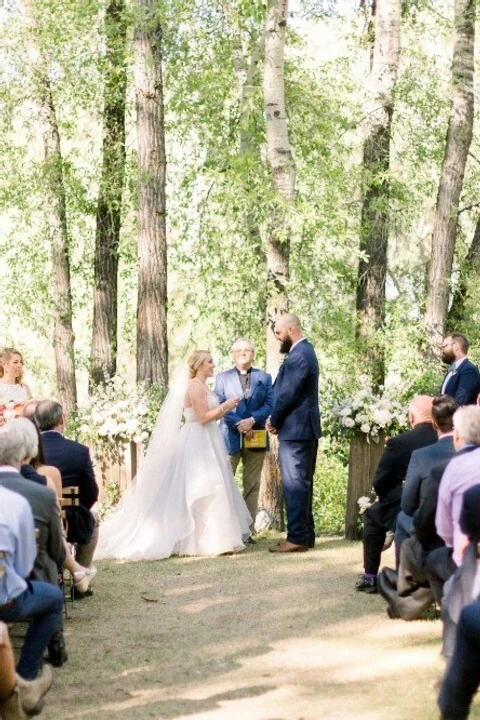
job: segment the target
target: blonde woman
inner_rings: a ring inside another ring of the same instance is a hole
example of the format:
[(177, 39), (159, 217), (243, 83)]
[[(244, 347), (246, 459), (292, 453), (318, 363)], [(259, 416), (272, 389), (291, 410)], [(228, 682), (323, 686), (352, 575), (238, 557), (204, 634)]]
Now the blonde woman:
[(16, 348), (7, 347), (0, 350), (0, 404), (1, 408), (0, 415), (0, 425), (8, 418), (8, 413), (12, 416), (21, 414), (21, 408), (32, 396), (30, 388), (22, 381), (23, 371), (23, 356)]
[(178, 374), (162, 406), (138, 477), (124, 495), (116, 511), (100, 528), (100, 536), (96, 558), (112, 557), (128, 559), (155, 559), (178, 555), (222, 555), (242, 550), (250, 534), (251, 517), (234, 481), (230, 463), (217, 422), (228, 411), (236, 407), (241, 398), (231, 398), (220, 404), (207, 385), (207, 380), (213, 376), (215, 364), (209, 351), (195, 350), (188, 359), (187, 368)]

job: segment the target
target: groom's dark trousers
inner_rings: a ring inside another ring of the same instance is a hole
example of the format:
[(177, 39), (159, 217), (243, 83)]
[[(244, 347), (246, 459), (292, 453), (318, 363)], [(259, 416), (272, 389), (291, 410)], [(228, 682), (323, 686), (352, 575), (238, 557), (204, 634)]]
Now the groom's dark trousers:
[(272, 426), (277, 429), (279, 440), (279, 456), (287, 521), (287, 541), (300, 545), (313, 546), (315, 539), (312, 505), (313, 479), (319, 438), (321, 434), (320, 419), (318, 404), (318, 363), (313, 347), (307, 340), (303, 339), (293, 347), (280, 368), (274, 387), (274, 401), (270, 421)]

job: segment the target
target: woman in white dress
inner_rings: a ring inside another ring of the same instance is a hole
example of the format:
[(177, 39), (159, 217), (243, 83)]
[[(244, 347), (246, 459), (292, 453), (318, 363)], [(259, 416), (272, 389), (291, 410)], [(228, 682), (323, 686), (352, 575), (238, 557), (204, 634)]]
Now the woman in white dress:
[(16, 412), (14, 407), (21, 408), (32, 396), (30, 389), (25, 383), (22, 383), (23, 365), (23, 356), (18, 350), (8, 347), (0, 350), (0, 406), (7, 406), (7, 412), (14, 412), (14, 414), (21, 415), (21, 412)]
[[(228, 411), (236, 406), (241, 398), (232, 398), (219, 405), (217, 398), (207, 387), (206, 379), (213, 376), (214, 362), (209, 351), (193, 351), (188, 360), (188, 368), (179, 374), (170, 389), (159, 414), (138, 476), (124, 494), (113, 514), (101, 526), (96, 559), (109, 557), (134, 560), (167, 558), (172, 555), (219, 555), (242, 550), (250, 534), (249, 527), (252, 520), (242, 497), (235, 483), (229, 460), (217, 422)], [(186, 420), (182, 427), (182, 414)]]

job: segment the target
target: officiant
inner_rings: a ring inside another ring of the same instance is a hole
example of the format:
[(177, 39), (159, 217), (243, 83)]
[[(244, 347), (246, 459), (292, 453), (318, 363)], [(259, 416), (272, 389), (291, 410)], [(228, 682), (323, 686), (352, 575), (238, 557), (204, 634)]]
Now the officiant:
[[(234, 475), (241, 460), (242, 462), (242, 479), (244, 500), (254, 521), (257, 510), (262, 468), (268, 444), (268, 438), (265, 428), (266, 419), (271, 413), (273, 401), (272, 379), (269, 374), (253, 366), (254, 348), (252, 342), (244, 338), (237, 338), (231, 349), (234, 367), (216, 376), (215, 393), (221, 404), (230, 398), (238, 397), (242, 398), (236, 409), (225, 414), (221, 420), (220, 427), (230, 459)], [(251, 531), (253, 534), (254, 528), (252, 523)]]

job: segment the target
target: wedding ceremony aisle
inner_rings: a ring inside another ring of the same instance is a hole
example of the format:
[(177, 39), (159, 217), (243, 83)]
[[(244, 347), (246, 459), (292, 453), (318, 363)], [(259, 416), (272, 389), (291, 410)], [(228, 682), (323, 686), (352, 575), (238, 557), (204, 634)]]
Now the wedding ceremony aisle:
[[(361, 545), (334, 538), (320, 538), (312, 552), (279, 556), (266, 552), (273, 539), (261, 540), (239, 555), (216, 558), (181, 558), (139, 563), (99, 562), (94, 596), (68, 605), (69, 618), (64, 626), (70, 661), (55, 673), (55, 682), (43, 715), (48, 720), (64, 718), (109, 719), (155, 718), (213, 720), (349, 720), (405, 720), (438, 718), (435, 683), (444, 669), (440, 651), (441, 621), (433, 619), (408, 623), (387, 618), (382, 597), (355, 592), (356, 575), (361, 571)], [(475, 702), (470, 718), (480, 718), (480, 701)], [(385, 556), (386, 564), (394, 564), (391, 549)]]

